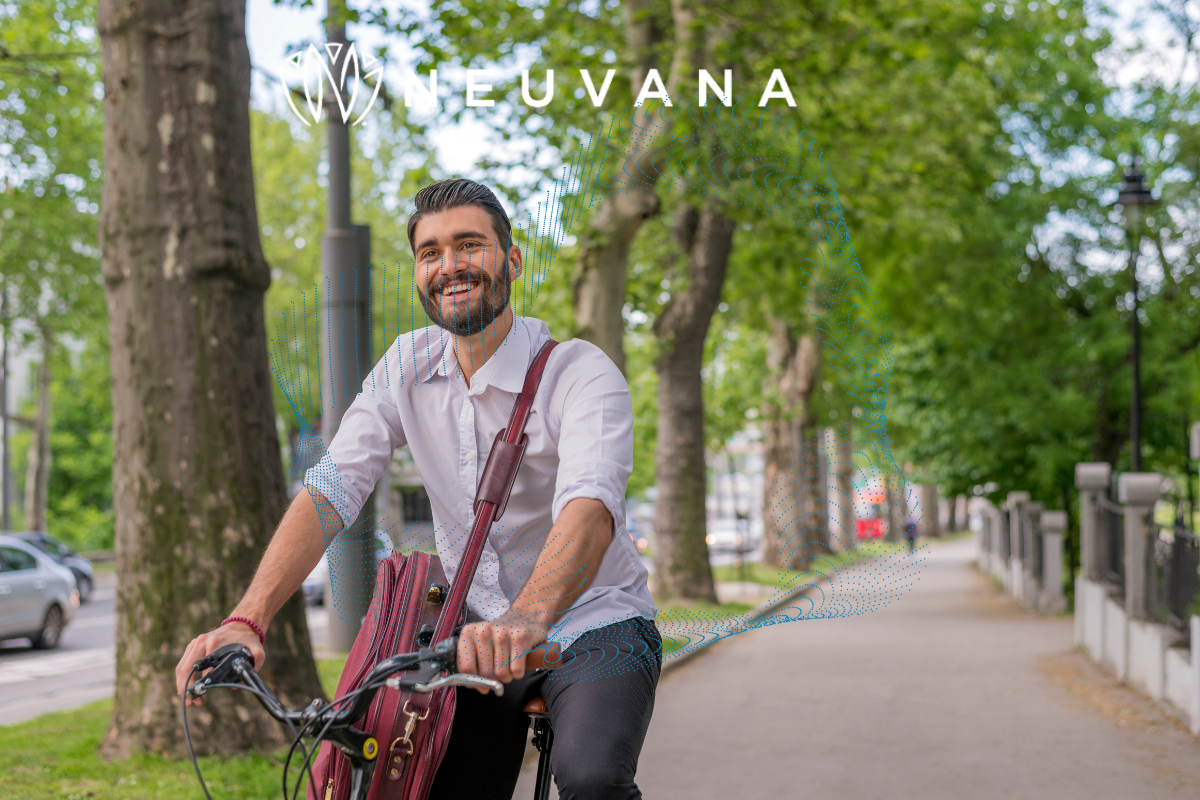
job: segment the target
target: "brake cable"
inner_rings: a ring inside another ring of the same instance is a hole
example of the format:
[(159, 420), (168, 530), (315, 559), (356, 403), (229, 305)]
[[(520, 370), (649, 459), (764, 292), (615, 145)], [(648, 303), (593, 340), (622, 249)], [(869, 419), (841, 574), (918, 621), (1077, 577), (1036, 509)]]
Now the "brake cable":
[[(213, 799), (203, 778), (190, 736), (190, 728), (187, 718), (187, 689), (181, 697), (181, 708), (183, 727), (187, 749), (199, 782), (207, 800)], [(209, 684), (205, 690), (216, 688), (228, 688), (244, 690), (252, 694), (262, 702), (268, 699), (263, 693), (254, 688), (242, 684), (226, 683)], [(299, 735), (289, 719), (283, 720), (298, 741), (303, 735), (303, 731), (308, 725), (303, 726)], [(188, 675), (187, 684), (191, 684), (191, 677), (198, 672), (194, 666)], [(287, 794), (285, 782), (284, 787), (284, 796), (286, 800)], [(301, 749), (307, 754), (308, 750), (301, 744)], [(310, 782), (313, 778), (309, 770)]]
[[(319, 747), (308, 748), (302, 743), (305, 733), (310, 732), (323, 715), (335, 707), (354, 700), (365, 691), (378, 690), (389, 683), (389, 679), (377, 679), (322, 704), (314, 704), (316, 708), (308, 714), (309, 718), (297, 731), (291, 720), (285, 717), (281, 720), (294, 736), (283, 766), (282, 787), (285, 800), (288, 796), (287, 777), (293, 755), (298, 747), (304, 755), (299, 777), (292, 795), (293, 800), (298, 800), (303, 778), (307, 773), (311, 785), (315, 786), (315, 777), (312, 773), (312, 761)], [(202, 776), (191, 738), (187, 715), (187, 689), (181, 697), (181, 713), (187, 749), (199, 782), (207, 800), (213, 799)], [(213, 688), (233, 688), (250, 692), (266, 707), (272, 699), (256, 688), (242, 683), (214, 683), (205, 686), (205, 692)], [(332, 714), (320, 730), (311, 734), (318, 747), (336, 720), (336, 716)], [(200, 671), (194, 665), (184, 685), (190, 684), (192, 677)]]
[[(209, 800), (213, 800), (201, 773), (191, 740), (187, 716), (187, 688), (181, 695), (182, 721), (188, 753), (205, 796)], [(194, 666), (189, 673), (185, 683), (185, 687), (191, 683), (191, 678), (197, 671)]]

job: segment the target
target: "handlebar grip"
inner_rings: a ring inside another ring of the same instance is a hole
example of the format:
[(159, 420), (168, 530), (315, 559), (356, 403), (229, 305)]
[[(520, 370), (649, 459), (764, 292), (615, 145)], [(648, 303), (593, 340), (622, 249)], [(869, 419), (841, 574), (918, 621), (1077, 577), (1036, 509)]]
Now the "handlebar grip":
[(193, 667), (193, 673), (198, 673), (210, 670), (207, 675), (201, 678), (187, 690), (189, 695), (193, 697), (202, 696), (210, 685), (222, 682), (228, 678), (231, 672), (235, 671), (235, 665), (244, 660), (249, 663), (251, 672), (254, 665), (250, 651), (241, 644), (232, 643), (218, 648), (211, 653), (196, 661)]
[(236, 643), (232, 643), (219, 647), (199, 662), (198, 664), (206, 660), (211, 660), (213, 665), (218, 662), (228, 655), (237, 653), (248, 659), (253, 663), (253, 658), (249, 650), (244, 645)]

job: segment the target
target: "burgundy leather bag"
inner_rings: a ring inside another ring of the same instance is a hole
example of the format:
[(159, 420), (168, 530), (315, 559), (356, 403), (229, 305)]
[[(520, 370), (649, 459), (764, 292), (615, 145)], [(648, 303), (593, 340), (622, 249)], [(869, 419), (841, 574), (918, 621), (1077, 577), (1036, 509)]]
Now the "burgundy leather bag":
[[(454, 585), (449, 588), (438, 557), (417, 551), (406, 556), (395, 552), (379, 564), (372, 601), (337, 685), (337, 697), (359, 687), (375, 663), (397, 654), (418, 650), (418, 635), (425, 626), (434, 627), (430, 642), (438, 642), (454, 634), (465, 618), (466, 597), (492, 525), (503, 514), (528, 438), (523, 432), (550, 352), (558, 343), (551, 339), (540, 349), (529, 370), (506, 427), (497, 434), (482, 474), (474, 503), (475, 518)], [(456, 697), (454, 689), (440, 689), (430, 694), (381, 688), (363, 720), (355, 726), (375, 736), (381, 748), (368, 793), (368, 800), (425, 800), (445, 752), (452, 724)], [(350, 790), (350, 762), (326, 740), (312, 766), (313, 780), (308, 789), (308, 800), (347, 800)]]

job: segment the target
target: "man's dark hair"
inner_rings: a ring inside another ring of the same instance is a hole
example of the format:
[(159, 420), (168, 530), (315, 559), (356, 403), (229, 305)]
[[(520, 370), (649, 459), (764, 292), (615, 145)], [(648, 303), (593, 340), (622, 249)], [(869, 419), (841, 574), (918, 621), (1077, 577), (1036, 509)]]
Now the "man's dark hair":
[(440, 181), (421, 189), (414, 198), (416, 210), (408, 220), (407, 233), (411, 248), (415, 255), (415, 229), (418, 222), (423, 216), (463, 206), (473, 205), (482, 208), (491, 218), (493, 227), (503, 248), (507, 251), (512, 239), (510, 220), (493, 192), (483, 185), (468, 179), (457, 178)]

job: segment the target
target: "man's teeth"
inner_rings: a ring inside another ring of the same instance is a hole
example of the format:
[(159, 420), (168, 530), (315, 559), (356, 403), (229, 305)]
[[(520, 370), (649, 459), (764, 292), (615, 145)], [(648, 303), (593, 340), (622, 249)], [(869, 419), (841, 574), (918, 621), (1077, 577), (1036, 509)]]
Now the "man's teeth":
[(468, 291), (472, 288), (472, 284), (468, 283), (455, 283), (443, 290), (443, 294), (448, 295), (452, 295), (464, 291)]

